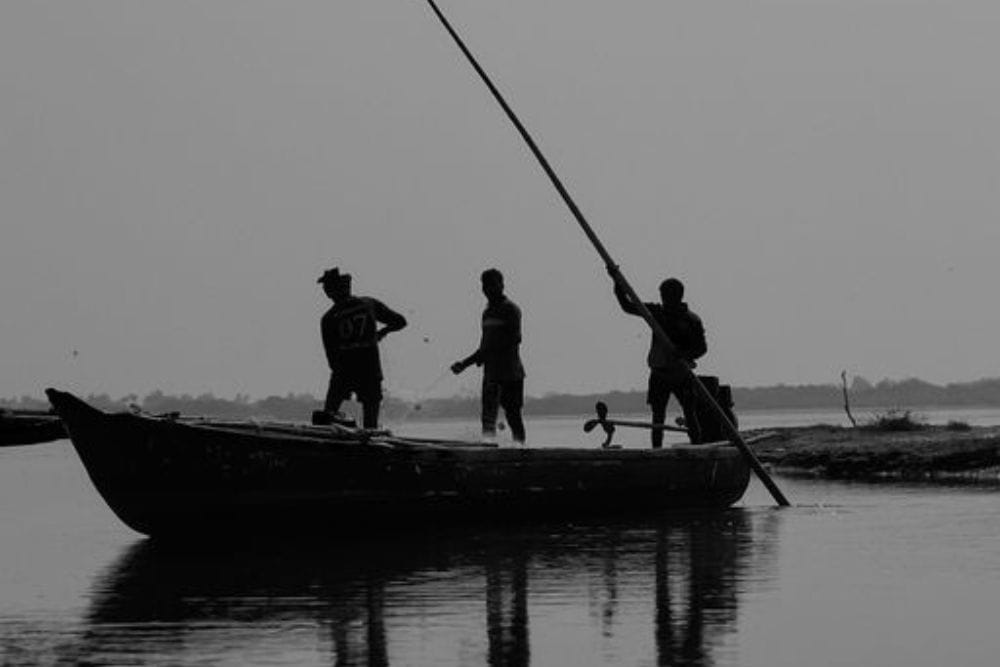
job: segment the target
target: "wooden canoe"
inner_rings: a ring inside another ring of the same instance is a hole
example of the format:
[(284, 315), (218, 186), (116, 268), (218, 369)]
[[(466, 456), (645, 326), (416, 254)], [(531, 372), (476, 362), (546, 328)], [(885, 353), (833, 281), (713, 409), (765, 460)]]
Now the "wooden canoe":
[(35, 444), (49, 442), (66, 438), (67, 434), (58, 415), (41, 411), (10, 409), (0, 408), (0, 447)]
[(661, 450), (564, 447), (494, 447), (472, 442), (414, 440), (348, 429), (288, 424), (181, 419), (99, 411), (69, 393), (50, 389), (46, 392), (96, 488), (117, 516), (132, 529), (151, 536), (182, 536), (273, 531), (324, 532), (343, 526), (380, 526), (400, 522), (501, 518), (505, 520), (601, 513), (636, 513), (698, 507), (723, 508), (741, 499), (749, 481), (749, 467), (737, 448), (724, 444), (681, 446)]

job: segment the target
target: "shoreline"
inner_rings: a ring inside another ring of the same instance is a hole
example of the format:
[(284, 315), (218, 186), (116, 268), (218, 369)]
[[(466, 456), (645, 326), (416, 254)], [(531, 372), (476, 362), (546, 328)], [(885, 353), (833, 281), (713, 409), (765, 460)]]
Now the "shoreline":
[(985, 481), (1000, 482), (1000, 426), (974, 426), (962, 431), (938, 425), (927, 425), (915, 431), (888, 431), (844, 426), (814, 425), (799, 427), (784, 427), (747, 431), (748, 436), (768, 432), (776, 435), (754, 445), (754, 451), (762, 463), (777, 474), (847, 480), (879, 481), (894, 480), (917, 481)]

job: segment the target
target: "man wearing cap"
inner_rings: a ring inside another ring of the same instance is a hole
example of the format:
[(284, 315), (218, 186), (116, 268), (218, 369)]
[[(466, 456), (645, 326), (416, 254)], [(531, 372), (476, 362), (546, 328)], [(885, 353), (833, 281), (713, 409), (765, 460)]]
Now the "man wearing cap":
[(525, 372), (519, 355), (519, 347), (521, 340), (521, 310), (505, 296), (503, 276), (499, 270), (492, 268), (484, 271), (481, 275), (482, 290), (488, 302), (482, 316), (482, 336), (478, 349), (466, 358), (451, 365), (452, 372), (458, 374), (471, 365), (483, 365), (481, 405), (482, 432), (487, 436), (495, 436), (498, 410), (502, 405), (514, 441), (523, 444), (525, 440), (525, 429), (521, 412), (523, 403), (523, 392)]
[(363, 407), (363, 424), (365, 428), (377, 428), (382, 392), (381, 382), (383, 377), (377, 343), (389, 333), (403, 329), (407, 323), (404, 317), (374, 298), (351, 295), (351, 276), (334, 268), (324, 272), (318, 280), (327, 296), (333, 301), (333, 305), (321, 318), (322, 339), (331, 373), (324, 409), (327, 414), (336, 414), (344, 400), (354, 394)]
[[(668, 278), (659, 285), (661, 303), (645, 303), (646, 307), (674, 345), (675, 350), (672, 354), (654, 334), (646, 361), (650, 369), (646, 402), (651, 407), (652, 423), (662, 425), (665, 420), (666, 410), (671, 394), (675, 395), (682, 409), (689, 438), (692, 443), (701, 442), (701, 431), (696, 411), (696, 398), (690, 372), (696, 365), (695, 360), (704, 355), (707, 349), (704, 326), (700, 318), (690, 310), (684, 299), (684, 285), (678, 278)], [(619, 281), (617, 271), (608, 270), (614, 280), (614, 293), (622, 309), (627, 314), (641, 316), (642, 312), (637, 304), (633, 302)], [(652, 448), (662, 448), (663, 430), (653, 429), (651, 433)]]

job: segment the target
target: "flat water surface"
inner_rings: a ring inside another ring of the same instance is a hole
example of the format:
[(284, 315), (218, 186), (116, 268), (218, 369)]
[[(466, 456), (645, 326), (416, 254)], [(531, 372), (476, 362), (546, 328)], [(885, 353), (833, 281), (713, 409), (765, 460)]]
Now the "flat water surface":
[[(795, 507), (776, 510), (764, 488), (754, 482), (740, 505), (726, 512), (665, 514), (624, 520), (451, 529), (443, 525), (399, 535), (320, 535), (292, 542), (259, 540), (236, 545), (160, 545), (124, 528), (96, 493), (68, 442), (0, 450), (0, 665), (68, 664), (261, 665), (714, 665), (721, 666), (878, 665), (996, 665), (1000, 649), (1000, 487), (842, 483), (776, 478)], [(577, 444), (601, 442), (599, 434), (581, 435), (582, 419), (529, 421), (529, 433)], [(398, 431), (468, 438), (473, 423), (403, 424)], [(763, 427), (794, 422), (794, 415), (753, 416)], [(839, 421), (809, 413), (805, 423)]]

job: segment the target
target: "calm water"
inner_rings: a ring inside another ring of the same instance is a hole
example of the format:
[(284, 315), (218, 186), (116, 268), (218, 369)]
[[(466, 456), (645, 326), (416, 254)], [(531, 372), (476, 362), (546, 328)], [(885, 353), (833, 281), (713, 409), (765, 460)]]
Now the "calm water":
[[(764, 488), (754, 484), (739, 507), (726, 512), (667, 515), (633, 520), (450, 531), (442, 527), (408, 535), (244, 544), (225, 549), (192, 543), (182, 550), (151, 543), (121, 525), (96, 494), (67, 441), (0, 451), (0, 664), (97, 664), (242, 665), (246, 664), (549, 665), (996, 665), (1000, 651), (1000, 511), (1000, 486), (871, 485), (778, 479), (795, 508), (775, 510)], [(580, 420), (532, 420), (530, 438), (600, 443), (598, 434), (582, 437)], [(742, 416), (744, 427), (841, 420), (836, 413), (763, 414)], [(399, 430), (465, 437), (473, 423), (407, 424)], [(951, 411), (941, 418), (1000, 424), (1000, 411)]]

